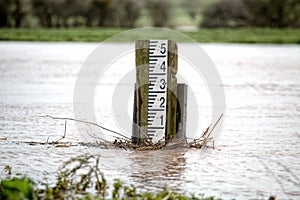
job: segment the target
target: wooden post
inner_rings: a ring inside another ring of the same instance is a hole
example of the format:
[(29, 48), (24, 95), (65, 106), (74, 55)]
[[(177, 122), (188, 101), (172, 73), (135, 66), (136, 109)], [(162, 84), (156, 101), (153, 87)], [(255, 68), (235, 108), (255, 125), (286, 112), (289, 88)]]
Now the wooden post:
[(166, 130), (165, 137), (167, 141), (168, 141), (176, 137), (176, 123), (177, 103), (177, 80), (176, 76), (178, 68), (178, 48), (176, 42), (174, 41), (169, 40), (168, 43), (168, 73), (167, 88), (168, 86), (167, 93), (167, 113)]
[(149, 63), (149, 40), (139, 40), (135, 42), (136, 54), (136, 89), (136, 107), (137, 111), (136, 116), (136, 123), (138, 126), (137, 135), (138, 133), (136, 144), (143, 144), (143, 142), (147, 135), (147, 126), (148, 108), (147, 104), (148, 100), (148, 85)]
[[(132, 141), (134, 144), (143, 145), (146, 137), (147, 139), (148, 113), (148, 105), (149, 69), (149, 40), (139, 40), (135, 42), (136, 52), (136, 87), (135, 96), (134, 115), (133, 120), (136, 124), (133, 125), (133, 132)], [(178, 49), (177, 45), (175, 41), (168, 40), (167, 75), (167, 90), (166, 113), (165, 138), (166, 142), (176, 137), (177, 121), (177, 80), (176, 76), (178, 67)]]
[(178, 84), (177, 87), (177, 96), (178, 100), (177, 105), (177, 133), (176, 137), (177, 139), (181, 139), (185, 137), (186, 135), (186, 123), (187, 105), (187, 96), (188, 86), (185, 84)]
[(138, 144), (139, 142), (139, 128), (137, 124), (137, 99), (136, 101), (137, 87), (135, 83), (134, 88), (134, 97), (133, 112), (133, 116), (132, 133), (132, 143), (134, 144)]

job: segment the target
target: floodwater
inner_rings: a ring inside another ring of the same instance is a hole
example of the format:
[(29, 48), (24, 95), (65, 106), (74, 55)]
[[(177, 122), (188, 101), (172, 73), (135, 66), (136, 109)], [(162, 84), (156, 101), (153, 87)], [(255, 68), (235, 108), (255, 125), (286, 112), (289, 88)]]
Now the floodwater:
[[(86, 58), (97, 47), (96, 43), (51, 43), (29, 42), (0, 42), (0, 174), (4, 176), (3, 168), (7, 165), (11, 166), (14, 174), (19, 173), (26, 174), (37, 181), (54, 181), (58, 168), (62, 162), (84, 153), (100, 153), (101, 168), (110, 183), (117, 177), (127, 183), (133, 183), (144, 190), (156, 191), (166, 187), (177, 192), (212, 195), (226, 199), (267, 199), (271, 194), (281, 199), (300, 199), (300, 45), (211, 44), (201, 45), (215, 64), (222, 80), (226, 98), (226, 114), (224, 126), (216, 148), (203, 151), (192, 149), (163, 150), (147, 152), (126, 151), (122, 149), (101, 149), (93, 147), (77, 145), (66, 148), (60, 148), (49, 145), (30, 145), (24, 142), (34, 141), (38, 142), (55, 141), (63, 135), (65, 121), (39, 117), (45, 115), (64, 117), (73, 117), (73, 91), (77, 75)], [(100, 124), (114, 130), (120, 129), (112, 120), (109, 106), (103, 108), (101, 103), (96, 106)], [(63, 141), (75, 144), (84, 140), (81, 132), (76, 129), (73, 123), (68, 123), (67, 136)], [(200, 125), (196, 127), (202, 130), (209, 125), (208, 115), (202, 111), (209, 110), (209, 103), (198, 113)], [(134, 62), (132, 54), (121, 65)], [(110, 103), (109, 98), (99, 102)], [(110, 87), (111, 83), (103, 86)], [(179, 48), (186, 44), (179, 44)]]

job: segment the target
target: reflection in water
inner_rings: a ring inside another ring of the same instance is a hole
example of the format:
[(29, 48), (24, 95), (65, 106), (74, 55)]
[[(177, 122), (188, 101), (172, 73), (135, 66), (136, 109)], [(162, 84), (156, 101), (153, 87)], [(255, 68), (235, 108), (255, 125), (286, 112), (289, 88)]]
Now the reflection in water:
[[(135, 166), (133, 169), (141, 169), (137, 171), (133, 170), (129, 176), (133, 179), (133, 182), (139, 183), (139, 187), (145, 189), (149, 189), (154, 190), (163, 189), (167, 187), (171, 189), (176, 191), (180, 190), (180, 186), (176, 184), (176, 180), (181, 180), (182, 172), (185, 170), (186, 160), (185, 154), (187, 150), (181, 149), (177, 149), (175, 150), (162, 150), (146, 152), (138, 152), (134, 153), (134, 155), (130, 157)], [(157, 156), (158, 153), (161, 156)]]

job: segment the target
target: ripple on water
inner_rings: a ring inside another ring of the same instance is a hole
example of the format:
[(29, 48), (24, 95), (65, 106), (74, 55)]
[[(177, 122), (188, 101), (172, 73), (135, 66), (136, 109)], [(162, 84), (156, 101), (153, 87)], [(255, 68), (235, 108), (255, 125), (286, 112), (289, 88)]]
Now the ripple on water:
[[(54, 183), (59, 166), (68, 159), (84, 153), (91, 153), (100, 155), (101, 168), (110, 183), (117, 177), (129, 184), (133, 183), (146, 191), (152, 190), (156, 191), (166, 187), (179, 192), (202, 193), (224, 198), (249, 199), (258, 198), (265, 199), (272, 195), (285, 199), (298, 199), (300, 195), (299, 191), (300, 159), (299, 138), (300, 122), (300, 88), (299, 79), (300, 47), (292, 45), (228, 45), (218, 44), (202, 45), (217, 66), (223, 81), (226, 94), (226, 118), (222, 136), (216, 149), (204, 151), (194, 150), (164, 150), (149, 152), (133, 152), (120, 149), (114, 150), (97, 149), (93, 147), (77, 146), (66, 148), (56, 148), (52, 146), (28, 145), (21, 141), (54, 141), (60, 138), (64, 130), (64, 121), (38, 117), (42, 115), (49, 115), (65, 117), (73, 117), (73, 89), (77, 74), (84, 60), (96, 46), (95, 44), (67, 43), (32, 43), (0, 42), (1, 49), (0, 62), (0, 135), (8, 140), (0, 140), (0, 169), (7, 165), (12, 166), (14, 173), (28, 174), (37, 181), (45, 181), (45, 175), (50, 183)], [(94, 108), (103, 118), (102, 123), (113, 129), (117, 128), (114, 123), (109, 106)], [(82, 134), (78, 133), (74, 123), (68, 123), (67, 138), (63, 141), (77, 142), (83, 140)], [(202, 111), (210, 111), (206, 105), (201, 105)], [(206, 113), (200, 113), (205, 118), (210, 116)], [(107, 89), (114, 86), (106, 85)], [(203, 127), (208, 125), (200, 122)]]

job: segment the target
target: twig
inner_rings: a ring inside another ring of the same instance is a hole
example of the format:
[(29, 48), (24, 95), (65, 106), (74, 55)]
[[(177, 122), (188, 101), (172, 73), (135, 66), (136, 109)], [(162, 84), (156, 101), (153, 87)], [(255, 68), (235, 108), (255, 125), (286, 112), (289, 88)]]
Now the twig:
[[(57, 144), (58, 142), (66, 137), (66, 132), (67, 124), (67, 120), (65, 120), (64, 133), (64, 134), (61, 138), (56, 141)], [(48, 142), (47, 141), (47, 143), (48, 143)]]
[(199, 139), (203, 138), (207, 138), (208, 132), (210, 128), (210, 126), (208, 126), (205, 130), (202, 135)]
[[(200, 148), (207, 147), (207, 142), (212, 138), (209, 138), (210, 135), (216, 126), (219, 122), (223, 115), (223, 112), (218, 119), (213, 125), (211, 129), (211, 126), (207, 127), (199, 139), (194, 139), (194, 141), (189, 143), (189, 146), (193, 148)], [(214, 139), (213, 141), (213, 149), (214, 147)]]
[(212, 128), (208, 133), (206, 138), (207, 138), (204, 143), (204, 147), (207, 143), (207, 140), (214, 129), (219, 122), (223, 116), (223, 113), (222, 113), (216, 122), (213, 126)]
[(130, 138), (122, 134), (107, 128), (100, 125), (96, 123), (86, 121), (72, 118), (59, 117), (55, 117), (48, 115), (44, 115), (46, 116), (39, 116), (42, 117), (48, 117), (52, 119), (63, 120), (67, 120), (79, 122), (92, 125), (96, 126), (109, 132), (111, 132), (120, 136), (129, 140), (131, 140)]

